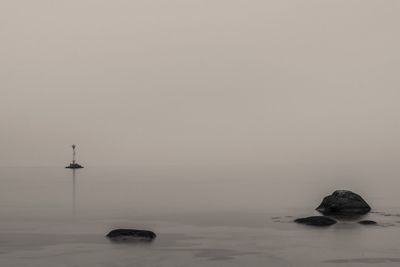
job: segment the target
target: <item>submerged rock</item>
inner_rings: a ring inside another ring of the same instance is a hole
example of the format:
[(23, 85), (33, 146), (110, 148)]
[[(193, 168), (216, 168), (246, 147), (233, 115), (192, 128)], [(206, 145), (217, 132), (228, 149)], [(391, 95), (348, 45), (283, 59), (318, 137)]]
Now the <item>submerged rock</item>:
[(332, 225), (336, 223), (336, 220), (333, 219), (329, 217), (323, 216), (310, 216), (312, 217), (300, 218), (295, 220), (296, 223), (298, 223), (315, 226), (327, 226)]
[(362, 197), (357, 194), (347, 190), (336, 190), (333, 194), (328, 196), (324, 198), (322, 202), (316, 210), (326, 215), (360, 215), (368, 213), (372, 209), (365, 201)]
[(377, 222), (370, 220), (361, 220), (363, 221), (359, 221), (358, 223), (364, 225), (377, 225)]
[(107, 234), (106, 237), (114, 241), (152, 241), (155, 237), (156, 239), (156, 235), (154, 232), (146, 230), (128, 229), (116, 229)]
[(70, 163), (70, 165), (64, 168), (77, 169), (84, 168), (84, 167), (77, 163)]

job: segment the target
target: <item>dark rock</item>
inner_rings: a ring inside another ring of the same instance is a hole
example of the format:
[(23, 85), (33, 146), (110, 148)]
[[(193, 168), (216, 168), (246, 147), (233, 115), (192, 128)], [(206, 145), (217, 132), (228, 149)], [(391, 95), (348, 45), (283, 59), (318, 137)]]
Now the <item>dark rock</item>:
[(344, 190), (337, 190), (331, 195), (324, 198), (322, 202), (316, 210), (320, 212), (325, 215), (359, 215), (368, 213), (371, 209), (369, 205), (365, 202), (363, 198), (357, 194), (350, 191)]
[(84, 168), (84, 167), (77, 163), (70, 163), (70, 165), (64, 168), (77, 169)]
[(156, 239), (156, 235), (154, 232), (146, 230), (126, 229), (115, 229), (117, 230), (113, 230), (105, 236), (107, 237), (114, 241), (152, 241), (155, 237)]
[(335, 224), (337, 222), (333, 219), (325, 216), (310, 216), (312, 217), (300, 218), (295, 220), (296, 223), (298, 223), (315, 226), (327, 226)]
[(370, 220), (361, 220), (363, 221), (359, 221), (358, 223), (364, 225), (377, 225), (377, 222)]

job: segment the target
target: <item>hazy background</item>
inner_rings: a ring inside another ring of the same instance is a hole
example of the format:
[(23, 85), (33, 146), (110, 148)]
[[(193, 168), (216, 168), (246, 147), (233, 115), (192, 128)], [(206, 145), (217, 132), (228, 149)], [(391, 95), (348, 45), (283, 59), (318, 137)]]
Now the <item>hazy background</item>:
[(70, 159), (70, 144), (78, 144), (78, 156), (85, 165), (112, 165), (141, 164), (145, 165), (250, 164), (349, 164), (362, 166), (394, 164), (400, 160), (400, 122), (399, 117), (400, 53), (399, 16), (400, 2), (396, 0), (375, 1), (361, 0), (304, 1), (166, 0), (121, 1), (85, 0), (56, 1), (50, 0), (20, 1), (2, 0), (0, 4), (0, 166), (65, 165)]

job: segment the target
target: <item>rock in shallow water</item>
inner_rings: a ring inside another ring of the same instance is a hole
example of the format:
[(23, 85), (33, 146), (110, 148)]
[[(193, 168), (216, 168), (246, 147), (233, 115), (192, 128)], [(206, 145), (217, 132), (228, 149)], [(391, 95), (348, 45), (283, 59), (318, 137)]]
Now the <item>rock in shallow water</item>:
[(331, 195), (324, 198), (322, 202), (316, 210), (326, 215), (357, 215), (364, 214), (368, 213), (371, 209), (369, 205), (365, 201), (362, 197), (357, 194), (347, 190), (337, 190)]
[(156, 235), (154, 232), (146, 230), (128, 229), (116, 229), (107, 234), (108, 235), (105, 236), (114, 241), (152, 241), (155, 237), (156, 239)]
[(364, 225), (377, 225), (377, 222), (370, 220), (361, 220), (363, 221), (359, 221), (358, 223)]
[(298, 223), (315, 226), (327, 226), (335, 224), (337, 222), (333, 219), (325, 216), (310, 216), (312, 217), (300, 218), (295, 220), (296, 223)]

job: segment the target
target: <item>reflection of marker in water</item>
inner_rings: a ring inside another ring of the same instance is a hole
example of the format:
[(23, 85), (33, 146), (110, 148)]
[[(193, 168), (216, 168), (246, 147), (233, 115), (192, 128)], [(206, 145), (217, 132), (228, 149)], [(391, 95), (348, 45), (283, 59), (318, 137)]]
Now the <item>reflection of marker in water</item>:
[(72, 163), (70, 163), (70, 165), (65, 168), (76, 169), (82, 168), (84, 167), (77, 163), (76, 162), (76, 152), (75, 150), (76, 146), (74, 143), (72, 146), (73, 152), (72, 159)]
[(73, 204), (72, 202), (73, 208), (73, 213), (75, 216), (76, 210), (76, 171), (77, 170), (73, 169), (73, 183), (72, 194), (73, 200), (72, 198)]

